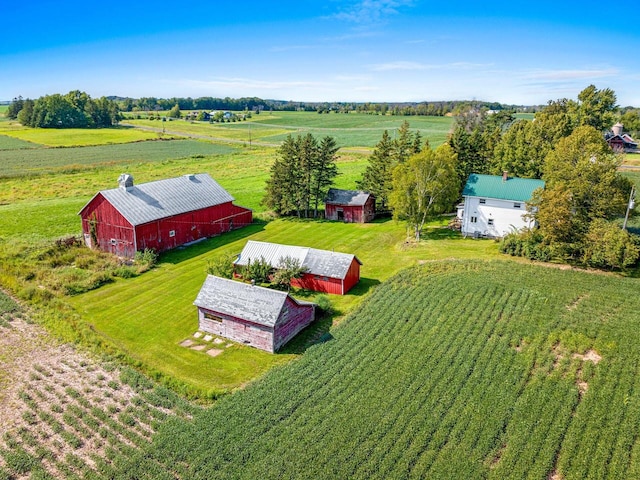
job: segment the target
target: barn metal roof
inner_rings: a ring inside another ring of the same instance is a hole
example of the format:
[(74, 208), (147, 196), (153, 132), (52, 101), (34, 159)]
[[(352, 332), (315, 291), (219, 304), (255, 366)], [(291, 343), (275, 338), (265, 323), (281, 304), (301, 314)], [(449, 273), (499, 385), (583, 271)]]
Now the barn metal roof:
[(544, 180), (509, 177), (505, 181), (502, 176), (475, 174), (471, 174), (469, 177), (462, 193), (463, 196), (481, 197), (515, 201), (526, 202), (530, 200), (534, 191), (538, 188), (544, 188), (545, 184)]
[(284, 306), (288, 293), (248, 284), (211, 275), (208, 275), (193, 305), (269, 327), (273, 327), (276, 323)]
[(367, 191), (345, 190), (330, 188), (328, 192), (325, 203), (330, 204), (335, 204), (353, 206), (364, 206), (370, 195)]
[(360, 264), (363, 263), (354, 255), (305, 247), (285, 245), (249, 240), (234, 263), (234, 265), (247, 265), (249, 261), (264, 258), (272, 267), (277, 268), (281, 258), (288, 256), (298, 260), (302, 266), (307, 268), (309, 273), (320, 276), (340, 279), (344, 279), (354, 259)]
[(235, 199), (207, 174), (194, 174), (135, 185), (126, 188), (120, 187), (98, 192), (108, 201), (134, 226), (140, 225), (164, 218), (233, 201)]

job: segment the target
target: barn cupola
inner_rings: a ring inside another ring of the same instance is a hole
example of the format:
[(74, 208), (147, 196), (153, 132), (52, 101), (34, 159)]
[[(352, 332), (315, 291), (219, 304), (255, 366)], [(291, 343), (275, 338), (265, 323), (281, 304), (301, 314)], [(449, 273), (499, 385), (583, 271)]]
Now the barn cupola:
[(133, 182), (133, 178), (130, 174), (124, 173), (119, 175), (118, 180), (119, 189), (120, 188), (127, 191), (133, 188), (134, 184)]

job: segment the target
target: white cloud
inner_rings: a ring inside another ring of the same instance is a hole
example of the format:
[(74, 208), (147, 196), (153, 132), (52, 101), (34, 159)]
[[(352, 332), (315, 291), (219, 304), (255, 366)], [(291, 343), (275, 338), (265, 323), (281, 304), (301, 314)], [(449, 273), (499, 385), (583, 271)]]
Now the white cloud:
[(247, 89), (264, 90), (274, 90), (290, 88), (319, 88), (327, 85), (319, 82), (297, 81), (267, 81), (243, 78), (223, 78), (211, 80), (183, 79), (172, 82), (186, 87), (209, 88)]
[(378, 24), (384, 21), (387, 17), (398, 14), (400, 7), (408, 6), (412, 6), (413, 0), (363, 0), (344, 9), (332, 16), (332, 18), (358, 24)]
[(608, 68), (604, 69), (574, 69), (568, 70), (537, 70), (523, 73), (523, 77), (533, 80), (540, 80), (557, 81), (568, 80), (591, 79), (610, 77), (615, 76), (619, 74), (618, 70), (613, 68)]
[(416, 62), (404, 61), (395, 61), (397, 62), (392, 62), (370, 65), (369, 68), (374, 71), (393, 71), (402, 70), (406, 71), (427, 70), (464, 69), (479, 69), (491, 67), (494, 64), (483, 64), (467, 62), (455, 62), (444, 64), (425, 64)]

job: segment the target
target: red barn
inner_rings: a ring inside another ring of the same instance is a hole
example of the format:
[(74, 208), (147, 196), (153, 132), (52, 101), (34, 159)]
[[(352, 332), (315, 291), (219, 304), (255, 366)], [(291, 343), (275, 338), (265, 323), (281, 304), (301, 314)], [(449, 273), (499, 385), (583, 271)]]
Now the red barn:
[(373, 220), (375, 216), (375, 197), (367, 192), (361, 191), (333, 189), (332, 187), (328, 192), (325, 202), (325, 218), (332, 220), (343, 221), (347, 223), (365, 223)]
[(194, 303), (198, 308), (199, 330), (217, 335), (273, 353), (279, 349), (313, 321), (315, 316), (315, 304), (294, 299), (285, 292), (251, 285), (211, 275), (208, 275)]
[(121, 174), (118, 180), (119, 187), (98, 192), (80, 211), (85, 242), (88, 246), (126, 257), (133, 257), (136, 251), (150, 249), (161, 252), (201, 239), (210, 237), (251, 224), (253, 211), (233, 204), (234, 198), (207, 174), (196, 174), (146, 183), (134, 186), (133, 179), (129, 174)]
[(284, 245), (249, 240), (235, 262), (234, 266), (245, 266), (251, 261), (263, 259), (275, 269), (279, 267), (282, 258), (289, 257), (295, 259), (307, 270), (300, 279), (294, 279), (291, 284), (296, 287), (321, 292), (342, 295), (346, 293), (359, 282), (361, 261), (354, 255), (305, 247)]

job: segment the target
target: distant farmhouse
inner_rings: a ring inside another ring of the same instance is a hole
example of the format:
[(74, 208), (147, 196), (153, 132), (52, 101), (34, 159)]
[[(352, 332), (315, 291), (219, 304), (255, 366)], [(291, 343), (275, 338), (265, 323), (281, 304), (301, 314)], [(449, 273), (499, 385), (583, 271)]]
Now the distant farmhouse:
[(638, 152), (638, 143), (628, 134), (623, 132), (623, 125), (620, 123), (616, 123), (612, 128), (612, 130), (605, 135), (605, 139), (610, 146), (615, 152), (624, 153), (633, 153)]
[(274, 269), (278, 268), (282, 258), (289, 257), (298, 261), (301, 266), (306, 268), (307, 272), (299, 279), (293, 279), (291, 285), (300, 288), (321, 292), (342, 295), (346, 293), (359, 282), (361, 261), (354, 255), (305, 247), (285, 245), (249, 240), (234, 263), (234, 268), (246, 266), (250, 261), (263, 259)]
[(299, 301), (284, 292), (209, 275), (206, 279), (194, 303), (198, 308), (199, 330), (223, 337), (273, 353), (279, 349), (315, 319), (315, 305), (309, 302)]
[(343, 221), (347, 223), (364, 223), (372, 221), (375, 216), (375, 197), (367, 192), (350, 190), (343, 190), (331, 188), (328, 192), (325, 202), (325, 218), (332, 220)]
[(532, 226), (534, 221), (525, 218), (527, 202), (531, 199), (534, 190), (544, 187), (545, 183), (541, 180), (509, 177), (506, 172), (501, 176), (470, 174), (463, 191), (464, 203), (458, 210), (458, 216), (461, 221), (461, 231), (464, 236), (470, 235), (476, 237), (502, 237), (513, 231)]
[(89, 247), (96, 248), (124, 257), (133, 257), (136, 251), (151, 249), (160, 252), (248, 225), (252, 222), (252, 211), (233, 204), (234, 198), (207, 174), (195, 174), (135, 185), (131, 175), (123, 174), (119, 176), (117, 188), (98, 192), (80, 211), (84, 240)]

